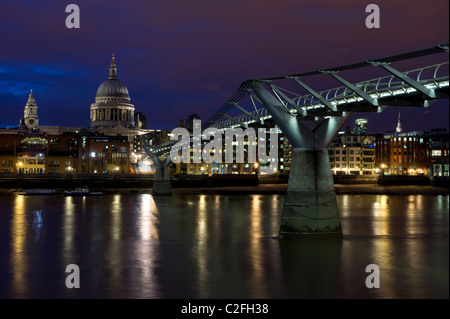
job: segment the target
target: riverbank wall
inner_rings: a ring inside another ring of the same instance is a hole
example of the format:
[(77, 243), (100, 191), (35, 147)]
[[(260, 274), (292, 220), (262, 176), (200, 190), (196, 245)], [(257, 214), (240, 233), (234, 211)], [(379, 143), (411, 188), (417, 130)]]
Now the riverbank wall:
[[(70, 174), (68, 175), (0, 175), (0, 189), (6, 190), (11, 189), (53, 189), (60, 190), (73, 189), (77, 187), (88, 187), (92, 189), (112, 190), (117, 189), (151, 189), (153, 185), (154, 175), (104, 175)], [(211, 188), (242, 187), (259, 187), (263, 190), (265, 185), (279, 185), (279, 189), (285, 189), (288, 181), (288, 175), (260, 175), (262, 176), (244, 174), (240, 175), (213, 175), (209, 176), (205, 174), (203, 175), (184, 175), (172, 176), (171, 181), (172, 189)], [(372, 186), (372, 189), (379, 189), (374, 186), (386, 187), (391, 186), (408, 186), (445, 188), (449, 188), (449, 177), (407, 176), (387, 176), (365, 175), (354, 176), (350, 175), (338, 175), (333, 177), (335, 185), (347, 185), (347, 189), (360, 185), (359, 189), (363, 189), (364, 186)]]

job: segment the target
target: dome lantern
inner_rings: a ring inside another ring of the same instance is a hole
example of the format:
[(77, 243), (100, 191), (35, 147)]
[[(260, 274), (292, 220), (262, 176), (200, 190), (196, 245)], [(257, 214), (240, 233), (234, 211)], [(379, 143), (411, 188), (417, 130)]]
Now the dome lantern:
[(112, 59), (109, 71), (109, 75), (108, 79), (117, 79), (117, 69), (115, 61), (114, 52), (112, 58)]

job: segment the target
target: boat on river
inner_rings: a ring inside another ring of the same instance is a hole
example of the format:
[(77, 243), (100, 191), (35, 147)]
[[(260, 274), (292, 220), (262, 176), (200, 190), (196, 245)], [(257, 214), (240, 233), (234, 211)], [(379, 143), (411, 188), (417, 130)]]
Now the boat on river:
[(98, 192), (91, 191), (86, 187), (79, 187), (74, 190), (68, 191), (67, 190), (63, 193), (67, 196), (101, 196), (102, 194), (102, 192), (96, 191)]
[(23, 190), (23, 191), (19, 193), (19, 195), (32, 196), (52, 195), (56, 195), (57, 191), (56, 190), (46, 189), (26, 189), (28, 190)]

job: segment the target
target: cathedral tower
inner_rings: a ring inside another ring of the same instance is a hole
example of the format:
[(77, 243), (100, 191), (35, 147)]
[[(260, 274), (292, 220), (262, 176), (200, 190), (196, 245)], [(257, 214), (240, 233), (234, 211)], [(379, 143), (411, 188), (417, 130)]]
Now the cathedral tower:
[(38, 129), (39, 123), (39, 121), (37, 113), (37, 106), (32, 90), (31, 91), (27, 103), (24, 110), (24, 117), (21, 122), (25, 125), (27, 129), (31, 129), (34, 130)]

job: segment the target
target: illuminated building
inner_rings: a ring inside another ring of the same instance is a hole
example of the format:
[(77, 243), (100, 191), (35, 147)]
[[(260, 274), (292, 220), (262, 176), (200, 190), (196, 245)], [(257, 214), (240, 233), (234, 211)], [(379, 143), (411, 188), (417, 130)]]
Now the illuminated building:
[(375, 142), (377, 168), (384, 174), (399, 175), (427, 175), (428, 171), (427, 158), (427, 137), (424, 132), (419, 132), (407, 132), (386, 134)]
[(18, 127), (10, 127), (0, 128), (0, 155), (1, 173), (6, 174), (126, 174), (133, 172), (131, 165), (131, 154), (133, 150), (142, 153), (142, 145), (144, 137), (161, 132), (156, 130), (147, 129), (146, 116), (140, 112), (135, 112), (134, 106), (131, 101), (127, 87), (118, 79), (116, 62), (114, 54), (109, 69), (108, 79), (102, 82), (96, 92), (95, 101), (90, 108), (90, 127), (76, 127), (44, 126), (40, 125), (37, 109), (37, 105), (33, 92), (30, 92), (24, 111), (24, 115)]
[(130, 153), (130, 145), (128, 142), (126, 137), (116, 136), (110, 136), (92, 135), (87, 137), (86, 141), (86, 145), (84, 149), (85, 163), (85, 173), (92, 174), (131, 174)]
[(444, 129), (432, 129), (427, 135), (427, 140), (428, 144), (427, 151), (428, 159), (429, 175), (434, 176), (449, 176), (449, 133)]
[(371, 175), (375, 173), (375, 155), (374, 142), (376, 138), (376, 135), (365, 135), (355, 134), (351, 132), (348, 126), (347, 130), (338, 134), (328, 148), (328, 150), (332, 171), (334, 175)]

